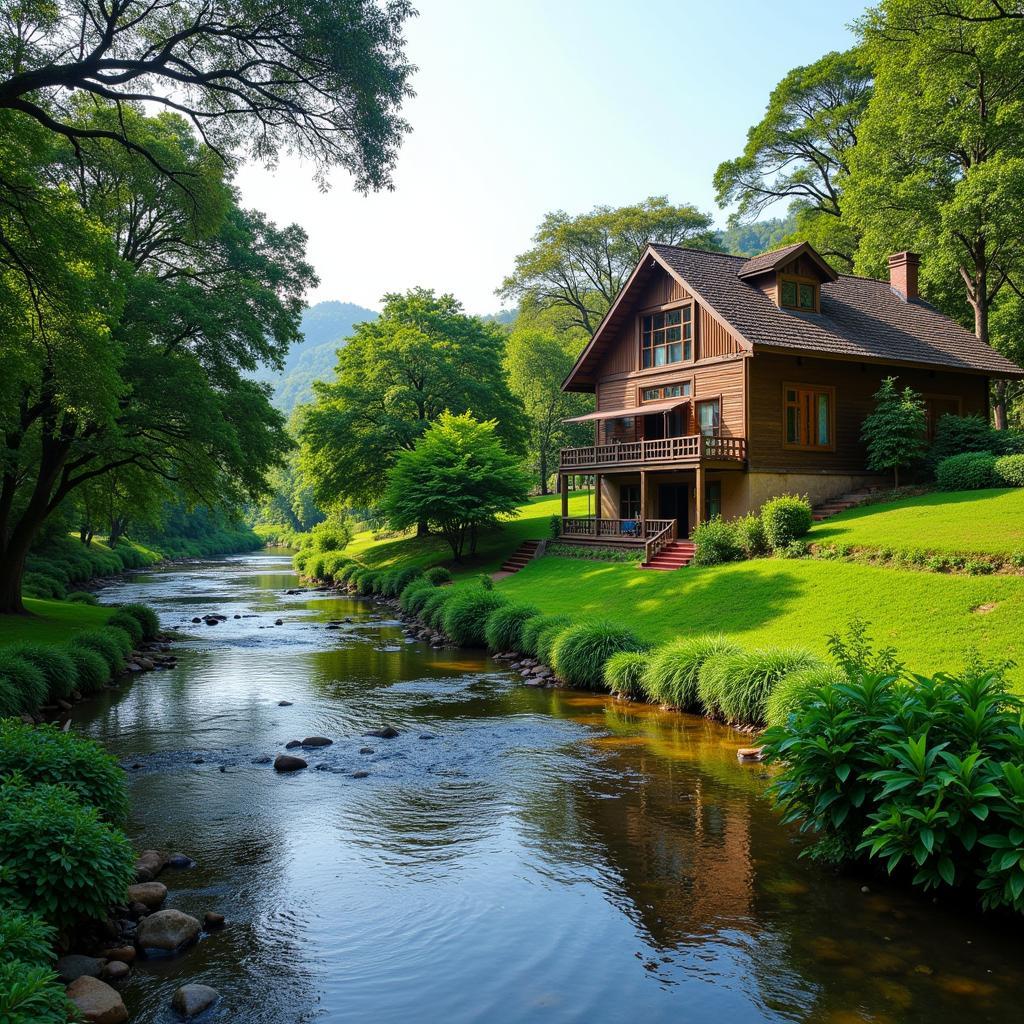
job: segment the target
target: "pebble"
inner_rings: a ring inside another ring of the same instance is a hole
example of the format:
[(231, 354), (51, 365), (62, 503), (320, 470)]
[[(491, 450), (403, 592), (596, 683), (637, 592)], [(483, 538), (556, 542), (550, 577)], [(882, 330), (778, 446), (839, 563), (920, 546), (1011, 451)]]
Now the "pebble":
[(400, 735), (399, 731), (392, 726), (388, 725), (378, 729), (368, 731), (363, 735), (381, 738), (394, 738)]
[(371, 754), (375, 753), (375, 749), (368, 746), (364, 746), (359, 749), (359, 754)]
[(294, 739), (289, 741), (285, 745), (285, 749), (293, 749), (301, 746), (302, 744), (300, 740)]
[(351, 777), (355, 779), (360, 779), (369, 777), (369, 772), (363, 770), (359, 770), (352, 773)]
[(63, 983), (68, 984), (83, 976), (94, 977), (99, 977), (106, 960), (76, 954), (72, 954), (61, 958), (56, 962), (56, 972)]
[(276, 626), (280, 626), (284, 624), (283, 619), (277, 618), (279, 619), (275, 619), (274, 624)]
[(109, 961), (117, 961), (129, 964), (135, 960), (136, 956), (136, 951), (133, 946), (128, 945), (107, 949), (103, 951), (103, 956)]
[(312, 748), (328, 746), (333, 744), (333, 740), (322, 736), (311, 736), (303, 739), (301, 745), (304, 747), (308, 747)]
[(114, 960), (107, 963), (103, 969), (101, 976), (105, 980), (114, 984), (118, 984), (124, 981), (130, 976), (131, 970), (127, 963), (119, 960)]
[(278, 702), (278, 707), (287, 707), (292, 706), (293, 702), (286, 700), (282, 700)]
[(186, 869), (194, 867), (196, 863), (192, 858), (180, 853), (171, 854), (167, 859), (167, 865), (177, 869)]

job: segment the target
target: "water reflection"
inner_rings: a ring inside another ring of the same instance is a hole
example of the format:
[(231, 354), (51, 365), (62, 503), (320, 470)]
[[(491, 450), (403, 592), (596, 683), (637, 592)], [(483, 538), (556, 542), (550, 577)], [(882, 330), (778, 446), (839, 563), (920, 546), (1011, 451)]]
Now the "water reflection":
[[(226, 996), (214, 1019), (249, 1024), (346, 1020), (555, 1021), (877, 1021), (1013, 1020), (1024, 984), (1019, 937), (897, 892), (861, 893), (859, 879), (834, 877), (797, 858), (797, 838), (779, 826), (763, 798), (767, 772), (735, 761), (744, 738), (706, 722), (581, 693), (523, 689), (483, 656), (410, 644), (379, 607), (329, 594), (283, 594), (296, 584), (284, 557), (262, 554), (138, 575), (107, 597), (156, 604), (166, 625), (187, 630), (178, 670), (147, 675), (129, 689), (80, 710), (81, 725), (110, 744), (131, 771), (134, 842), (187, 852), (199, 866), (170, 876), (171, 904), (192, 913), (222, 912), (230, 924), (182, 959), (141, 964), (126, 995), (137, 1021), (170, 1022), (169, 996), (183, 978), (214, 984)], [(283, 778), (255, 760), (311, 733), (327, 735), (336, 743), (308, 754), (311, 771)], [(229, 617), (217, 627), (191, 624), (192, 617), (214, 610)], [(387, 721), (402, 731), (393, 741), (363, 735)]]

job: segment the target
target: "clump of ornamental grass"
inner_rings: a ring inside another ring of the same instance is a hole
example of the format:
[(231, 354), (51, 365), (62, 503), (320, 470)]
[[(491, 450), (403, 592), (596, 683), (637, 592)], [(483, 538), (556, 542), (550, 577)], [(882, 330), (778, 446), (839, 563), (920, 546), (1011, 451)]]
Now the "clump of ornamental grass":
[(85, 646), (76, 645), (73, 641), (64, 645), (63, 651), (75, 665), (77, 680), (77, 688), (83, 694), (91, 694), (96, 692), (109, 682), (111, 678), (111, 670), (105, 659), (95, 651)]
[[(423, 603), (436, 588), (421, 576), (408, 583), (401, 591), (399, 597), (399, 607), (405, 614), (417, 614)], [(422, 595), (422, 599), (418, 599), (416, 595)]]
[(428, 596), (422, 607), (420, 615), (425, 624), (434, 629), (442, 629), (442, 619), (447, 602), (453, 598), (459, 591), (445, 588), (435, 588), (435, 592)]
[(111, 615), (107, 622), (108, 626), (122, 629), (130, 638), (133, 645), (136, 645), (142, 641), (143, 637), (143, 630), (137, 619), (126, 612), (119, 611)]
[(767, 699), (783, 677), (794, 671), (822, 667), (822, 663), (817, 657), (803, 650), (765, 649), (713, 656), (708, 659), (701, 670), (698, 688), (700, 699), (709, 713), (736, 725), (762, 725), (765, 720)]
[(518, 652), (522, 650), (522, 631), (526, 622), (540, 614), (536, 607), (520, 604), (511, 604), (497, 608), (488, 616), (485, 626), (485, 635), (488, 648), (494, 652)]
[(765, 701), (765, 722), (768, 727), (784, 726), (789, 719), (790, 715), (797, 711), (808, 697), (823, 686), (830, 686), (847, 681), (847, 677), (840, 668), (829, 666), (820, 666), (795, 670), (784, 675), (778, 682)]
[(10, 646), (7, 650), (12, 655), (25, 660), (37, 668), (42, 674), (46, 682), (47, 698), (51, 701), (67, 698), (77, 688), (78, 676), (76, 665), (59, 646), (23, 643)]
[(442, 623), (444, 631), (453, 642), (464, 647), (484, 647), (487, 643), (485, 628), (488, 616), (495, 610), (506, 604), (507, 600), (504, 596), (493, 591), (480, 588), (467, 588), (458, 592), (445, 605)]
[(106, 661), (112, 674), (120, 671), (131, 648), (131, 641), (127, 634), (116, 627), (103, 627), (79, 632), (73, 636), (71, 642), (95, 651)]
[(0, 648), (0, 716), (15, 716), (22, 713), (33, 712), (47, 701), (48, 688), (45, 676), (34, 664), (6, 649)]
[(558, 677), (571, 686), (590, 689), (604, 689), (604, 663), (615, 653), (626, 650), (639, 651), (644, 649), (644, 645), (629, 628), (610, 621), (599, 621), (577, 624), (566, 629), (556, 637), (551, 649), (551, 665)]
[[(550, 652), (550, 643), (559, 632), (571, 624), (569, 617), (562, 615), (539, 615), (530, 619), (523, 624), (521, 632), (521, 653), (538, 659), (546, 663)], [(546, 642), (542, 648), (541, 641), (542, 636)]]
[(619, 651), (611, 656), (604, 665), (604, 681), (607, 688), (616, 696), (637, 700), (645, 699), (646, 695), (643, 685), (643, 679), (650, 666), (650, 656), (647, 652), (629, 651)]
[(132, 617), (137, 621), (142, 630), (143, 639), (153, 639), (160, 631), (160, 623), (156, 612), (148, 606), (140, 603), (128, 603), (120, 606), (118, 611)]
[(450, 570), (442, 566), (435, 566), (428, 569), (424, 574), (427, 579), (435, 586), (441, 586), (453, 582), (453, 575)]
[(701, 635), (692, 637), (684, 637), (655, 649), (651, 657), (649, 669), (643, 680), (644, 691), (650, 701), (689, 711), (699, 710), (700, 702), (698, 687), (702, 668), (709, 659), (716, 656), (737, 654), (741, 648), (721, 635)]

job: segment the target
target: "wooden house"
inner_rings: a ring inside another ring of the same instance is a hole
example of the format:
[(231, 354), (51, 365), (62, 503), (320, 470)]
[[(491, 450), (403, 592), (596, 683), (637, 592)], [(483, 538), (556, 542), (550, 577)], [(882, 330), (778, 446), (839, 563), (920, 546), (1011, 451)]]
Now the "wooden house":
[[(868, 470), (860, 430), (882, 380), (890, 375), (924, 395), (930, 431), (943, 413), (988, 415), (990, 378), (1024, 376), (1022, 370), (920, 298), (917, 291), (918, 256), (905, 252), (891, 256), (889, 282), (838, 274), (808, 243), (798, 243), (752, 258), (651, 243), (562, 386), (565, 390), (596, 394), (596, 411), (574, 421), (594, 421), (594, 445), (561, 451), (562, 537), (582, 542), (644, 544), (648, 561), (699, 523), (717, 514), (729, 519), (758, 509), (770, 497), (784, 493), (807, 494), (815, 504), (882, 481)], [(595, 476), (595, 515), (583, 518), (567, 517), (565, 477), (576, 474)]]

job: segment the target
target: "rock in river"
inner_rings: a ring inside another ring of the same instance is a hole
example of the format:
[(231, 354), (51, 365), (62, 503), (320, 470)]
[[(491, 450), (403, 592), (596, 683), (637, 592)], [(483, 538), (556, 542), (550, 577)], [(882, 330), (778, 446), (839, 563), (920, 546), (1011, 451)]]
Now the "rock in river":
[(307, 768), (308, 764), (303, 758), (291, 755), (283, 754), (279, 754), (274, 762), (274, 769), (279, 772), (291, 772)]
[(200, 922), (194, 917), (173, 909), (168, 909), (156, 912), (142, 919), (139, 924), (136, 935), (136, 943), (142, 949), (159, 953), (175, 953), (196, 939), (200, 931)]
[(91, 1024), (124, 1024), (128, 1019), (128, 1014), (120, 994), (112, 987), (99, 979), (83, 975), (69, 986), (66, 995), (76, 1006), (83, 1020)]
[(58, 959), (56, 966), (56, 972), (64, 984), (69, 984), (84, 976), (93, 977), (98, 977), (105, 963), (105, 960), (82, 955), (72, 954)]
[(165, 901), (167, 894), (167, 886), (157, 881), (150, 881), (136, 884), (128, 887), (128, 898), (130, 902), (136, 902), (142, 904), (149, 910), (156, 910)]
[(382, 728), (368, 731), (363, 735), (381, 738), (394, 738), (400, 735), (399, 731), (392, 726), (387, 725)]
[(301, 741), (295, 739), (288, 741), (285, 745), (285, 749), (293, 749), (301, 746), (302, 745)]
[(117, 960), (112, 960), (105, 965), (102, 972), (102, 979), (111, 984), (118, 985), (127, 980), (131, 973), (131, 969), (127, 963)]
[(203, 984), (188, 984), (177, 988), (172, 999), (172, 1005), (175, 1011), (187, 1019), (197, 1016), (202, 1013), (214, 1003), (219, 997), (217, 990)]
[(166, 857), (157, 850), (145, 850), (140, 855), (135, 864), (136, 879), (140, 882), (152, 881), (166, 865)]
[(223, 927), (225, 923), (225, 919), (223, 915), (215, 912), (207, 912), (204, 916), (204, 927), (207, 931)]
[(311, 736), (303, 739), (301, 746), (311, 748), (329, 746), (334, 742), (330, 739), (322, 736)]

